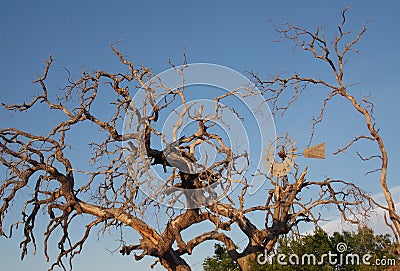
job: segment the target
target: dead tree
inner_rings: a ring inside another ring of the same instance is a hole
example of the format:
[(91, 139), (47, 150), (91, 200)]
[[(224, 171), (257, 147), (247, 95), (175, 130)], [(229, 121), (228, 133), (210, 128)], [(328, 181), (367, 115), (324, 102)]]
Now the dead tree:
[[(112, 45), (112, 50), (127, 70), (123, 73), (109, 73), (103, 70), (82, 74), (78, 79), (68, 78), (69, 82), (57, 100), (47, 82), (53, 59), (50, 55), (42, 76), (34, 82), (40, 85), (41, 92), (31, 102), (4, 106), (9, 111), (29, 111), (33, 106), (60, 114), (59, 121), (48, 131), (38, 134), (15, 128), (0, 129), (0, 161), (5, 173), (0, 189), (2, 204), (0, 208), (0, 234), (11, 238), (14, 229), (22, 225), (24, 238), (21, 243), (23, 259), (31, 245), (36, 249), (35, 234), (42, 229), (37, 229), (36, 220), (44, 214), (47, 224), (43, 248), (46, 259), (50, 260), (48, 252), (58, 231), (62, 233), (57, 245), (58, 255), (51, 266), (52, 271), (57, 265), (65, 270), (75, 256), (80, 253), (91, 232), (108, 229), (116, 229), (121, 231), (121, 246), (120, 251), (123, 255), (138, 251), (134, 256), (136, 261), (150, 255), (168, 270), (191, 270), (182, 255), (191, 254), (197, 245), (209, 240), (219, 241), (225, 244), (231, 257), (238, 262), (242, 270), (249, 270), (249, 259), (254, 259), (259, 251), (272, 250), (279, 236), (286, 234), (300, 222), (318, 222), (321, 218), (318, 214), (317, 206), (328, 205), (336, 206), (345, 219), (356, 222), (355, 209), (364, 206), (367, 211), (369, 201), (359, 196), (364, 193), (352, 183), (330, 179), (319, 181), (306, 180), (307, 167), (286, 178), (284, 185), (271, 177), (268, 172), (260, 169), (258, 173), (266, 182), (263, 204), (255, 205), (248, 204), (250, 180), (238, 178), (248, 167), (238, 167), (247, 157), (248, 153), (236, 153), (214, 129), (213, 120), (222, 119), (220, 100), (238, 93), (234, 91), (212, 99), (215, 106), (214, 115), (203, 115), (201, 105), (195, 111), (185, 98), (185, 89), (184, 85), (170, 88), (159, 82), (149, 68), (133, 65)], [(195, 157), (196, 150), (203, 142), (218, 151), (218, 158), (211, 166), (205, 167)], [(175, 112), (177, 116), (172, 132), (172, 140), (161, 146), (157, 144), (157, 140), (165, 141), (165, 135), (158, 130), (162, 117)], [(74, 138), (93, 140), (90, 144), (92, 153), (86, 166), (73, 151)], [(22, 220), (7, 223), (7, 214), (19, 194), (29, 195), (21, 208)], [(211, 221), (213, 228), (185, 241), (181, 233), (194, 225)], [(247, 244), (242, 252), (238, 252), (237, 247), (229, 235), (232, 225), (237, 226), (247, 238)], [(197, 124), (197, 130), (180, 138), (177, 132), (185, 115)], [(150, 208), (159, 209), (160, 215), (167, 218), (165, 225), (155, 225), (146, 220), (146, 211)], [(136, 244), (126, 244), (126, 229), (133, 229), (141, 236)], [(252, 213), (264, 213), (264, 225), (258, 225), (250, 219)], [(338, 94), (352, 100), (342, 86), (334, 88), (331, 95)], [(301, 199), (303, 190), (316, 187), (318, 192)], [(71, 235), (71, 228), (82, 230), (81, 239)], [(238, 184), (237, 193), (227, 194), (232, 183)], [(134, 100), (133, 96), (142, 89), (144, 94), (141, 100)], [(370, 112), (354, 102), (355, 106), (367, 117)], [(382, 141), (371, 123), (374, 140)], [(174, 102), (182, 106), (180, 111), (173, 109)], [(161, 169), (162, 179), (153, 172), (157, 169)], [(290, 79), (300, 82), (303, 78), (296, 76)], [(124, 117), (126, 130), (120, 130)], [(157, 97), (153, 90), (162, 88)], [(320, 41), (317, 33), (313, 42)], [(284, 81), (278, 77), (273, 83)], [(341, 79), (341, 68), (336, 73)], [(245, 95), (255, 95), (260, 93), (250, 92)], [(390, 218), (397, 218), (392, 211)], [(5, 228), (10, 224), (10, 232)], [(228, 108), (231, 112), (236, 113), (234, 109)], [(176, 69), (185, 69), (186, 65)]]
[[(320, 26), (314, 31), (289, 23), (275, 29), (280, 36), (279, 42), (289, 40), (315, 60), (324, 63), (329, 69), (331, 77), (322, 78), (302, 75), (301, 71), (288, 77), (274, 76), (264, 79), (252, 72), (253, 82), (258, 85), (261, 90), (271, 103), (274, 112), (284, 114), (293, 104), (301, 99), (301, 92), (311, 85), (319, 87), (320, 91), (326, 92), (326, 96), (322, 101), (322, 106), (317, 116), (312, 120), (310, 143), (313, 138), (319, 124), (325, 120), (325, 112), (331, 101), (335, 98), (340, 98), (349, 102), (353, 109), (355, 115), (360, 114), (363, 120), (361, 124), (366, 130), (357, 135), (347, 144), (336, 151), (334, 155), (344, 154), (348, 150), (358, 143), (367, 143), (376, 144), (379, 152), (366, 157), (357, 152), (358, 157), (364, 162), (378, 161), (380, 165), (378, 169), (367, 172), (366, 174), (379, 173), (378, 181), (386, 201), (386, 205), (374, 204), (384, 210), (384, 220), (393, 233), (397, 244), (399, 244), (400, 226), (400, 217), (397, 213), (393, 198), (387, 184), (388, 155), (385, 145), (374, 116), (374, 105), (368, 96), (358, 97), (352, 93), (351, 87), (355, 84), (344, 79), (345, 69), (349, 54), (358, 54), (357, 45), (368, 29), (365, 24), (358, 33), (354, 34), (346, 29), (348, 7), (341, 12), (341, 21), (338, 25), (336, 34), (330, 41), (327, 35)], [(400, 246), (397, 246), (397, 253), (400, 254)]]

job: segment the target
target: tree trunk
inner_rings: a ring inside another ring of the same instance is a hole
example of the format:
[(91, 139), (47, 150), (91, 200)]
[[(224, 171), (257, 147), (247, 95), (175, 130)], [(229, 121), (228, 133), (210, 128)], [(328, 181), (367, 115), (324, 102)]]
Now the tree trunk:
[(173, 249), (170, 249), (161, 259), (161, 264), (169, 271), (191, 271), (191, 269), (184, 259), (177, 255)]
[(387, 267), (389, 268), (384, 269), (384, 271), (395, 271), (400, 270), (400, 262), (397, 262), (397, 264), (393, 266)]
[(250, 263), (255, 261), (256, 257), (256, 254), (254, 253), (252, 253), (238, 259), (237, 258), (237, 262), (241, 271), (249, 271), (251, 269), (251, 265)]

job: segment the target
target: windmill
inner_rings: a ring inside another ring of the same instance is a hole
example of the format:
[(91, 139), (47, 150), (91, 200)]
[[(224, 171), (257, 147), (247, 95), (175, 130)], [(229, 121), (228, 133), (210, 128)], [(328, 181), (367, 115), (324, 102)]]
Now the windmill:
[(295, 161), (300, 155), (309, 158), (326, 159), (326, 144), (324, 143), (313, 146), (306, 148), (301, 155), (298, 151), (298, 147), (296, 147), (296, 141), (293, 140), (293, 136), (289, 137), (287, 133), (286, 135), (278, 137), (277, 135), (275, 142), (269, 144), (266, 150), (266, 155), (264, 156), (266, 165), (270, 175), (278, 178), (282, 178), (288, 175), (288, 173), (297, 167)]
[[(296, 147), (296, 141), (293, 140), (293, 136), (289, 137), (287, 133), (279, 137), (277, 136), (274, 142), (268, 145), (267, 149), (265, 150), (266, 154), (264, 157), (265, 159), (265, 163), (269, 172), (271, 179), (275, 178), (275, 189), (274, 194), (275, 202), (284, 201), (286, 200), (280, 197), (282, 196), (281, 191), (287, 187), (288, 183), (288, 173), (297, 167), (295, 161), (300, 155), (309, 158), (326, 159), (326, 144), (324, 143), (309, 147), (304, 149), (302, 153), (298, 153), (298, 147)], [(299, 231), (297, 225), (293, 232), (293, 238), (299, 235)], [(292, 210), (294, 214), (294, 207), (292, 204)], [(281, 183), (281, 186), (278, 184)]]

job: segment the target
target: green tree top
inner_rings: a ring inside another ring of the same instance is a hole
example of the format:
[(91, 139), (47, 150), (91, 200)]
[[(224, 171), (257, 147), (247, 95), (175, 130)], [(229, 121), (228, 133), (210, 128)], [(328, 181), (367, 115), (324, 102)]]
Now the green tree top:
[[(332, 235), (328, 235), (322, 228), (317, 227), (312, 234), (296, 237), (284, 236), (279, 239), (272, 262), (262, 265), (255, 262), (251, 263), (253, 271), (288, 271), (292, 270), (313, 271), (346, 270), (344, 271), (369, 270), (383, 270), (399, 261), (399, 257), (393, 254), (394, 245), (389, 234), (374, 234), (373, 230), (365, 226), (360, 226), (356, 232), (345, 231), (340, 233), (335, 231)], [(218, 271), (239, 270), (237, 264), (231, 259), (230, 259), (224, 246), (216, 244), (213, 256), (206, 259), (203, 264), (204, 271)], [(360, 256), (360, 264), (346, 264), (345, 259), (343, 264), (330, 264), (327, 256), (321, 265), (318, 262), (324, 254), (330, 253), (335, 254), (343, 254), (343, 258), (352, 253)], [(300, 260), (304, 254), (313, 254), (316, 258), (317, 264), (293, 265), (289, 263), (289, 255), (296, 254)], [(285, 261), (288, 265), (283, 265), (277, 262), (277, 254), (282, 254), (286, 255)], [(372, 265), (365, 265), (361, 259), (367, 253), (373, 256), (368, 260)], [(338, 252), (338, 244), (346, 244), (346, 249), (342, 252)], [(386, 264), (379, 266), (375, 264), (377, 259), (379, 260), (384, 259)]]

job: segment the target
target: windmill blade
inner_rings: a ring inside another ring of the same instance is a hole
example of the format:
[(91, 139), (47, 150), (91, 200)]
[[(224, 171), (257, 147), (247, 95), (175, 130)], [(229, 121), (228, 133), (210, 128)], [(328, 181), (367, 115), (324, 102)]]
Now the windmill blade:
[(279, 137), (276, 142), (277, 147), (278, 146), (281, 146), (282, 144), (282, 139), (283, 138)]
[(285, 173), (289, 172), (294, 166), (294, 162), (290, 160), (285, 161), (287, 160), (285, 160), (283, 164), (284, 165)]
[(286, 164), (286, 165), (290, 167), (288, 168), (294, 168), (295, 166), (295, 162), (291, 159), (285, 159), (284, 164)]
[(274, 160), (274, 153), (272, 152), (268, 152), (270, 153), (266, 153), (266, 156), (265, 154), (264, 159), (271, 161)]
[(298, 154), (294, 153), (288, 153), (287, 156), (289, 158), (292, 160), (297, 159), (298, 158)]
[(266, 150), (265, 153), (267, 155), (274, 155), (274, 151), (272, 150)]
[(268, 153), (274, 153), (275, 151), (275, 146), (271, 145), (273, 144), (268, 144), (266, 150), (264, 150)]
[(282, 163), (274, 163), (273, 165), (272, 172), (271, 172), (273, 176), (278, 176), (276, 177), (284, 176), (282, 175), (284, 168), (284, 167)]
[(287, 147), (289, 149), (293, 147), (296, 143), (296, 141), (292, 141)]

